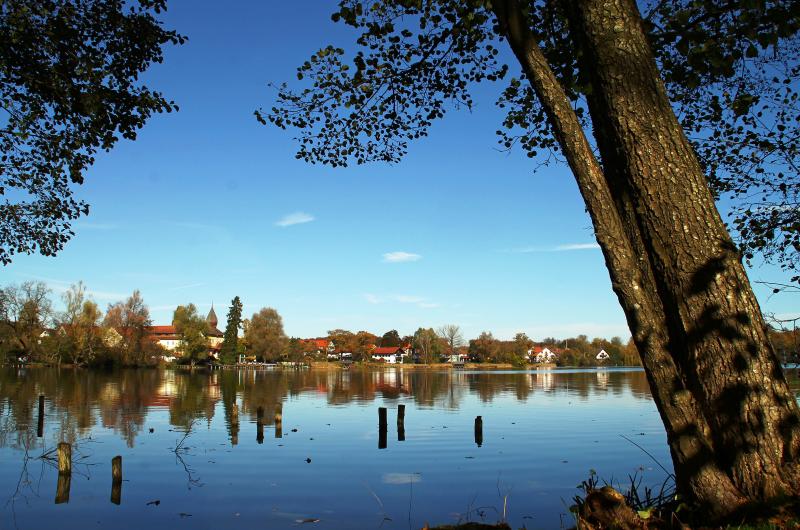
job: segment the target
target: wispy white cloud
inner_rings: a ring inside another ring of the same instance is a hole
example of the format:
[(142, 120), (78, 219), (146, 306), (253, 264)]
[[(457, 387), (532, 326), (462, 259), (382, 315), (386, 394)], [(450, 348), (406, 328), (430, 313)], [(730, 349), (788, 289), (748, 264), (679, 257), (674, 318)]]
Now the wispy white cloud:
[(586, 243), (564, 244), (548, 247), (534, 246), (520, 247), (502, 250), (502, 252), (511, 253), (529, 253), (552, 252), (560, 252), (582, 250), (600, 249), (599, 245), (595, 242), (593, 243)]
[(418, 254), (401, 251), (394, 251), (396, 252), (383, 253), (383, 261), (391, 263), (412, 262), (420, 260), (422, 256)]
[(425, 301), (424, 297), (408, 295), (397, 295), (393, 297), (397, 301), (403, 303), (408, 303), (417, 304), (421, 303)]
[(366, 301), (371, 304), (378, 304), (382, 302), (381, 298), (371, 293), (366, 293), (363, 295)]
[(294, 225), (299, 224), (307, 223), (315, 220), (314, 216), (304, 212), (298, 211), (285, 216), (275, 223), (276, 226), (282, 227), (286, 227)]
[(594, 249), (598, 249), (601, 247), (595, 242), (591, 243), (585, 243), (571, 244), (559, 245), (552, 250), (558, 252), (563, 251), (583, 250)]
[(382, 304), (388, 302), (394, 302), (402, 304), (410, 304), (415, 305), (420, 308), (426, 309), (440, 307), (440, 304), (432, 302), (427, 298), (422, 296), (402, 294), (397, 294), (391, 295), (387, 294), (379, 295), (372, 293), (365, 293), (361, 296), (370, 304)]

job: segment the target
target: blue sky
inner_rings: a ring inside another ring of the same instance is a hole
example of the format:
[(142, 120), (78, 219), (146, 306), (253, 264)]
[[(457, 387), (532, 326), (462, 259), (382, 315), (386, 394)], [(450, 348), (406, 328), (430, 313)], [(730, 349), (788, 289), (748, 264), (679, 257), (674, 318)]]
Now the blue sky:
[[(346, 47), (352, 40), (346, 28), (329, 22), (335, 3), (316, 0), (273, 2), (170, 0), (165, 22), (190, 38), (185, 46), (167, 49), (164, 63), (151, 68), (144, 80), (180, 105), (180, 112), (153, 117), (134, 142), (124, 142), (99, 157), (77, 194), (91, 204), (91, 215), (76, 223), (76, 236), (57, 257), (19, 256), (0, 272), (0, 284), (39, 279), (48, 282), (56, 298), (71, 283), (83, 280), (102, 307), (140, 289), (156, 324), (169, 324), (175, 305), (193, 302), (205, 312), (213, 302), (222, 321), (233, 296), (241, 296), (247, 317), (265, 305), (278, 309), (289, 336), (322, 336), (331, 328), (410, 334), (419, 326), (460, 325), (468, 339), (487, 329), (502, 339), (521, 331), (536, 339), (585, 333), (590, 336), (630, 336), (573, 178), (564, 166), (552, 165), (533, 172), (534, 164), (519, 152), (498, 152), (494, 133), (502, 119), (493, 102), (502, 85), (488, 85), (477, 92), (474, 110), (452, 112), (433, 128), (430, 137), (414, 144), (402, 164), (333, 169), (297, 162), (291, 132), (258, 125), (252, 111), (272, 104), (275, 95), (266, 83), (295, 80), (295, 67), (330, 42)], [(756, 287), (763, 310), (785, 315), (797, 312), (792, 295), (769, 296), (767, 289)], [(774, 267), (762, 266), (749, 272), (752, 280), (786, 281), (787, 276)]]

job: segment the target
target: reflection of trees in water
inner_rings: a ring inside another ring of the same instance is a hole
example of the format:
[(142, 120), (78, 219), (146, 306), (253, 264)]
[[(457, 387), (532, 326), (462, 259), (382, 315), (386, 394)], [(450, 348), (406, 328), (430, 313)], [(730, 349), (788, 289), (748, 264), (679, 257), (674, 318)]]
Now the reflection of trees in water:
[[(239, 405), (240, 422), (255, 421), (258, 407), (264, 408), (263, 425), (273, 425), (275, 407), (293, 396), (318, 396), (331, 405), (372, 402), (379, 398), (391, 400), (409, 396), (418, 407), (458, 409), (469, 394), (487, 403), (499, 397), (512, 397), (523, 403), (538, 392), (590, 400), (599, 395), (629, 395), (638, 399), (650, 399), (649, 388), (643, 372), (593, 371), (570, 373), (544, 370), (533, 372), (473, 372), (397, 368), (384, 369), (239, 371), (235, 370), (165, 370), (147, 369), (110, 372), (64, 369), (0, 369), (0, 447), (26, 448), (36, 445), (36, 428), (38, 396), (43, 393), (47, 399), (47, 443), (62, 441), (73, 442), (86, 436), (98, 424), (117, 433), (132, 447), (145, 426), (148, 412), (154, 408), (167, 409), (172, 427), (184, 430), (197, 421), (211, 421), (219, 404), (229, 430), (234, 401)], [(797, 370), (787, 370), (787, 377), (793, 390), (800, 389)]]

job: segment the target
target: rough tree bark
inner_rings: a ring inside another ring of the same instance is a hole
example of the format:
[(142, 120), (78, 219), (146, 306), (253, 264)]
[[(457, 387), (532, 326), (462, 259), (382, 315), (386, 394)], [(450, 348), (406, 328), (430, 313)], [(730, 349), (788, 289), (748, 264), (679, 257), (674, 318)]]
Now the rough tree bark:
[(718, 213), (698, 161), (673, 112), (644, 33), (635, 0), (562, 0), (576, 49), (582, 50), (581, 67), (591, 80), (590, 113), (602, 163), (596, 159), (570, 103), (527, 26), (518, 0), (497, 0), (491, 4), (502, 30), (543, 106), (584, 197), (617, 294), (624, 311), (668, 435), (678, 486), (685, 497), (714, 519), (722, 519), (752, 504), (760, 504), (798, 493), (800, 481), (800, 412), (766, 334), (766, 327), (736, 249)]

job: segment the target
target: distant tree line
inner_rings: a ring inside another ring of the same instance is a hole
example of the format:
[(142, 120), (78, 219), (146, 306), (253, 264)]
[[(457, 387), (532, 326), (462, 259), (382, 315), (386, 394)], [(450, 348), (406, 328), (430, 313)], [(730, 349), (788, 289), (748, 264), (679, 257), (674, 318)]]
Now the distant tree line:
[(18, 285), (10, 285), (0, 289), (0, 359), (6, 362), (24, 361), (51, 364), (144, 366), (157, 363), (161, 350), (150, 336), (151, 321), (149, 311), (139, 292), (135, 291), (125, 300), (109, 304), (104, 314), (96, 303), (89, 296), (83, 283), (74, 284), (62, 294), (64, 310), (54, 311), (49, 295), (50, 291), (44, 283), (29, 281)]
[[(144, 366), (157, 364), (166, 355), (175, 356), (178, 363), (207, 362), (210, 350), (209, 324), (192, 303), (178, 306), (173, 314), (172, 324), (180, 345), (172, 352), (159, 345), (153, 335), (149, 310), (138, 290), (124, 300), (109, 304), (104, 313), (91, 297), (82, 281), (73, 285), (61, 295), (63, 310), (53, 310), (50, 290), (43, 282), (29, 281), (0, 288), (0, 357), (5, 363), (21, 361), (88, 366)], [(511, 340), (499, 340), (486, 330), (477, 337), (466, 341), (458, 325), (445, 325), (436, 329), (420, 327), (411, 335), (401, 336), (395, 328), (379, 335), (366, 331), (330, 330), (324, 338), (306, 339), (286, 336), (282, 318), (275, 308), (262, 308), (249, 318), (242, 318), (242, 302), (237, 295), (231, 302), (222, 342), (218, 347), (219, 361), (225, 364), (235, 364), (243, 356), (246, 360), (268, 362), (298, 362), (326, 360), (330, 354), (348, 353), (354, 362), (369, 362), (375, 348), (410, 348), (413, 353), (408, 362), (430, 364), (445, 361), (454, 355), (474, 363), (509, 364), (520, 367), (531, 362), (533, 354), (545, 347), (556, 354), (553, 362), (559, 366), (640, 365), (639, 355), (632, 340), (625, 342), (619, 337), (589, 339), (586, 335), (564, 338), (549, 337), (537, 342), (520, 332)], [(794, 328), (789, 330), (771, 329), (770, 337), (783, 362), (797, 362), (800, 333)], [(608, 354), (608, 359), (598, 360), (597, 355), (602, 350)]]

